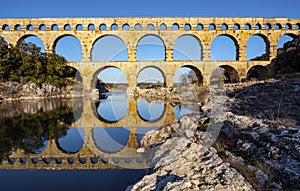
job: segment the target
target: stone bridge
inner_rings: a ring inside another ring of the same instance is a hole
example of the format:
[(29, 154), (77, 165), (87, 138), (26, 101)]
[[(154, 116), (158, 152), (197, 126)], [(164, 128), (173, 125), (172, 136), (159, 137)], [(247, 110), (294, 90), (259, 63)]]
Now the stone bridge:
[[(280, 37), (284, 35), (295, 37), (300, 34), (300, 19), (280, 18), (213, 18), (193, 17), (179, 18), (174, 17), (170, 18), (28, 18), (0, 19), (0, 34), (8, 43), (15, 44), (30, 36), (37, 36), (43, 41), (46, 52), (54, 52), (58, 41), (63, 37), (68, 36), (76, 37), (80, 42), (82, 49), (82, 60), (77, 62), (69, 62), (69, 66), (76, 68), (82, 77), (83, 89), (88, 92), (95, 88), (95, 76), (97, 76), (98, 72), (107, 67), (116, 67), (120, 69), (125, 73), (130, 87), (135, 87), (137, 83), (137, 77), (140, 71), (146, 67), (155, 67), (161, 71), (165, 79), (165, 86), (172, 86), (174, 81), (173, 78), (177, 69), (184, 66), (189, 67), (194, 70), (198, 77), (204, 85), (209, 84), (214, 70), (219, 66), (225, 69), (229, 74), (235, 76), (237, 81), (246, 77), (249, 70), (255, 66), (264, 66), (270, 63), (270, 60), (277, 56), (277, 44)], [(126, 45), (128, 53), (128, 57), (127, 61), (119, 62), (92, 62), (91, 53), (94, 45), (97, 40), (106, 36), (115, 36), (122, 40)], [(153, 35), (158, 37), (162, 40), (165, 50), (165, 56), (164, 60), (158, 61), (140, 61), (136, 59), (138, 42), (147, 35)], [(180, 37), (185, 35), (189, 35), (197, 39), (201, 47), (201, 60), (174, 60), (173, 53), (176, 40)], [(236, 59), (233, 61), (217, 61), (211, 60), (211, 45), (214, 39), (219, 36), (226, 36), (232, 39), (236, 48)], [(266, 48), (267, 61), (247, 61), (246, 57), (247, 41), (254, 35), (264, 38)]]

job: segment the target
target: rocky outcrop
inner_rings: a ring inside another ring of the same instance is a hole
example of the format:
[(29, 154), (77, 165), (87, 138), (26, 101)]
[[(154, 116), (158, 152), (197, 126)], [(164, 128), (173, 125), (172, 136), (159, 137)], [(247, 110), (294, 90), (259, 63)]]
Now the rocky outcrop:
[[(158, 130), (152, 131), (145, 135), (142, 140), (143, 149), (137, 150), (147, 158), (152, 171), (137, 183), (127, 188), (127, 190), (242, 190), (275, 191), (288, 190), (295, 191), (300, 190), (300, 142), (299, 109), (300, 82), (294, 80), (276, 81), (272, 80), (267, 82), (227, 85), (225, 93), (216, 88), (211, 88), (205, 101), (202, 106), (202, 112), (193, 112), (182, 117), (178, 120)], [(217, 128), (216, 124), (221, 125), (220, 131), (210, 130), (212, 126)], [(276, 115), (271, 114), (276, 111)]]

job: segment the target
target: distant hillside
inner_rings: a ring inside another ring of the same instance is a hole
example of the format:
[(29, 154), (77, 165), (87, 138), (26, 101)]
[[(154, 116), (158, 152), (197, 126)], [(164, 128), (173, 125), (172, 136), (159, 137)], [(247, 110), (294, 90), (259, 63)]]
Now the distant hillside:
[(272, 60), (270, 64), (266, 67), (270, 70), (271, 77), (278, 77), (282, 75), (282, 74), (299, 73), (300, 71), (300, 34), (298, 37), (291, 41), (285, 43), (283, 47), (278, 49), (278, 54), (276, 58)]

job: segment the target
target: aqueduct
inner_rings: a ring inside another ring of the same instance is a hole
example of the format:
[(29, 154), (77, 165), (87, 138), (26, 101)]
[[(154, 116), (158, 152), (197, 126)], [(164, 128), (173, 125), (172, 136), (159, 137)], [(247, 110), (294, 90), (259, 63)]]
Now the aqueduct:
[[(82, 48), (82, 60), (77, 62), (68, 62), (69, 66), (76, 68), (82, 77), (82, 83), (85, 91), (89, 93), (94, 87), (96, 72), (105, 67), (115, 67), (121, 69), (125, 74), (127, 78), (129, 87), (134, 87), (138, 84), (136, 80), (139, 73), (142, 69), (150, 66), (158, 68), (164, 75), (166, 87), (173, 86), (175, 72), (180, 68), (184, 66), (192, 68), (202, 75), (203, 80), (203, 84), (209, 84), (212, 73), (219, 66), (234, 71), (239, 80), (246, 78), (248, 71), (254, 66), (265, 66), (271, 62), (269, 61), (277, 56), (277, 44), (280, 37), (286, 35), (294, 37), (300, 34), (300, 19), (280, 18), (206, 18), (199, 17), (193, 18), (179, 18), (170, 18), (14, 18), (0, 19), (1, 23), (0, 36), (4, 38), (9, 44), (15, 44), (30, 36), (34, 36), (38, 37), (43, 41), (46, 52), (54, 52), (58, 40), (65, 36), (72, 36), (78, 39)], [(108, 61), (104, 62), (92, 61), (91, 54), (95, 41), (105, 36), (114, 36), (119, 38), (125, 43), (129, 58), (125, 61)], [(165, 50), (165, 55), (164, 60), (159, 60), (145, 61), (137, 60), (137, 45), (141, 38), (151, 34), (162, 40)], [(197, 39), (201, 46), (201, 55), (199, 60), (174, 60), (174, 45), (177, 39), (185, 35), (189, 35)], [(211, 60), (211, 46), (214, 39), (220, 36), (226, 36), (233, 40), (236, 48), (236, 60), (230, 61), (217, 61)], [(253, 35), (262, 37), (266, 45), (266, 52), (267, 60), (261, 61), (250, 61), (246, 59), (247, 42)]]

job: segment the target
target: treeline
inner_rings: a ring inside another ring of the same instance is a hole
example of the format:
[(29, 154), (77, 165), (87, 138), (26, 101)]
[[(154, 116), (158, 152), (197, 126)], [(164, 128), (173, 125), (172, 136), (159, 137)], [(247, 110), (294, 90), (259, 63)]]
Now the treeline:
[(58, 87), (62, 87), (72, 83), (73, 78), (69, 78), (74, 75), (74, 70), (66, 65), (67, 61), (63, 57), (58, 55), (54, 53), (45, 53), (41, 52), (41, 48), (32, 43), (28, 43), (24, 42), (20, 43), (15, 46), (9, 44), (0, 36), (0, 82), (12, 81), (16, 81), (21, 83), (32, 82), (39, 86), (44, 83), (53, 85)]

